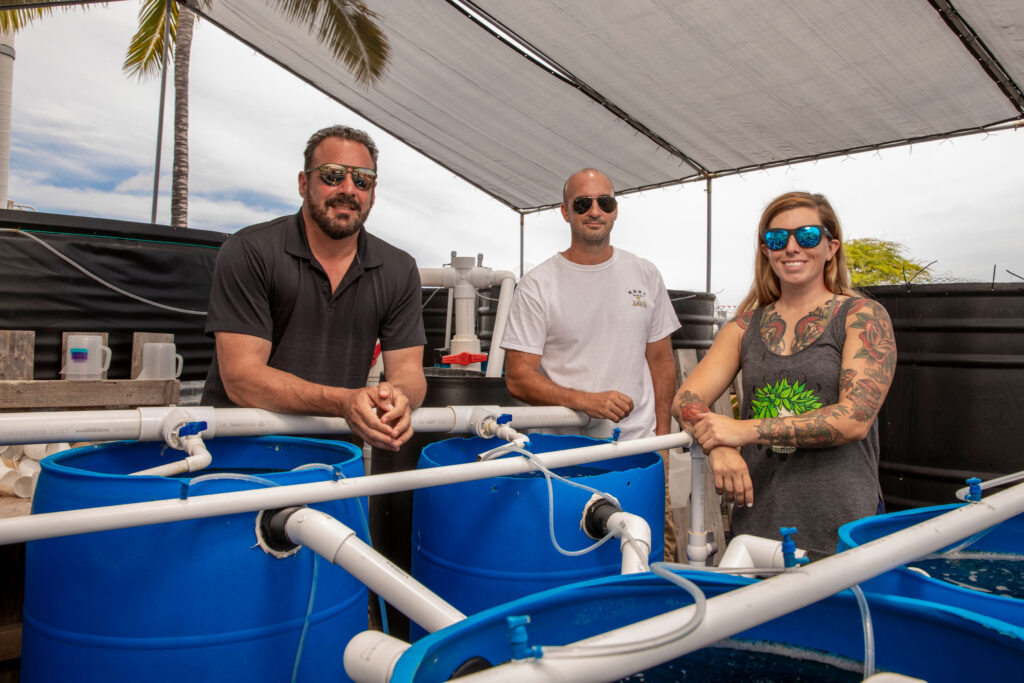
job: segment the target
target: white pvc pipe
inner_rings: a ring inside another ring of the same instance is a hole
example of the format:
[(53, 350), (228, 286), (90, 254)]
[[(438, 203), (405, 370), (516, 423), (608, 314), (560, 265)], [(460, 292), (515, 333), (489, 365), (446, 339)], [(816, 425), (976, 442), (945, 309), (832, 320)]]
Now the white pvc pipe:
[[(718, 565), (719, 568), (781, 568), (785, 566), (781, 540), (776, 540), (744, 534), (733, 537), (728, 544)], [(797, 557), (806, 557), (806, 551), (798, 548), (795, 553)], [(745, 576), (756, 576), (755, 572)]]
[[(483, 428), (481, 436), (489, 437), (493, 436), (504, 441), (508, 442), (508, 444), (522, 449), (529, 441), (529, 436), (521, 433), (513, 428), (507, 423), (498, 424), (495, 419), (488, 419), (483, 422)], [(482, 459), (479, 455), (477, 459)]]
[[(519, 456), (486, 461), (328, 481), (197, 496), (186, 499), (173, 499), (40, 514), (0, 520), (0, 545), (75, 534), (279, 508), (403, 491), (535, 471), (527, 458)], [(691, 438), (684, 432), (625, 441), (603, 443), (592, 446), (544, 453), (545, 466), (553, 469), (672, 448), (688, 444)]]
[(352, 529), (325, 513), (307, 507), (290, 515), (285, 524), (285, 532), (294, 543), (305, 546), (342, 568), (426, 630), (432, 632), (466, 619), (464, 615), (360, 539)]
[[(475, 324), (476, 292), (471, 286), (467, 285), (468, 295), (459, 288), (455, 288), (454, 308), (455, 320), (453, 342), (467, 340), (471, 338), (475, 339)], [(456, 350), (453, 344), (451, 351), (455, 354)]]
[(451, 286), (445, 283), (445, 273), (448, 268), (421, 268), (418, 269), (422, 287), (446, 287)]
[(688, 540), (686, 552), (688, 564), (695, 566), (706, 566), (708, 557), (712, 554), (711, 546), (708, 541), (705, 527), (706, 501), (705, 491), (706, 465), (707, 458), (698, 442), (693, 442), (690, 447), (691, 469), (690, 499)]
[(345, 646), (343, 662), (346, 673), (355, 683), (389, 683), (395, 666), (401, 655), (412, 645), (379, 631), (364, 631), (353, 636)]
[(172, 476), (204, 469), (212, 463), (212, 457), (202, 440), (197, 434), (181, 438), (181, 443), (188, 454), (186, 458), (170, 463), (131, 473), (131, 476), (151, 475), (156, 476)]
[(495, 280), (500, 279), (501, 286), (495, 318), (486, 374), (487, 377), (501, 377), (504, 365), (505, 351), (501, 346), (513, 297), (515, 285), (515, 275), (508, 271), (499, 271), (492, 274)]
[[(630, 574), (649, 572), (648, 559), (651, 549), (651, 530), (649, 524), (640, 516), (619, 510), (608, 517), (606, 527), (611, 534), (620, 539), (621, 565), (621, 574), (625, 575)], [(637, 547), (633, 546), (634, 541)]]
[[(128, 410), (0, 413), (0, 445), (65, 442), (130, 440), (163, 441), (167, 427), (182, 421), (206, 421), (209, 427), (201, 433), (203, 437), (281, 434), (304, 434), (351, 433), (347, 423), (343, 418), (287, 414), (252, 408), (228, 408), (163, 406)], [(587, 415), (557, 406), (489, 407), (495, 415), (508, 414), (512, 416), (511, 426), (518, 429), (570, 426), (585, 426), (591, 420)], [(411, 419), (414, 432), (476, 433), (473, 421), (473, 406), (450, 406), (431, 408), (420, 408), (412, 412)]]
[[(140, 430), (140, 410), (85, 411), (0, 413), (0, 444), (9, 445), (36, 443), (91, 441), (103, 441), (138, 438)], [(156, 439), (163, 440), (161, 435)], [(169, 412), (169, 406), (164, 411)]]
[(452, 320), (454, 304), (454, 292), (452, 289), (448, 289), (447, 296), (446, 320), (443, 349), (444, 348), (450, 349), (452, 334)]
[[(536, 681), (613, 681), (656, 666), (816, 602), (896, 567), (922, 557), (1024, 512), (1024, 483), (987, 497), (980, 502), (962, 507), (905, 529), (799, 568), (709, 599), (704, 620), (697, 629), (682, 639), (641, 650), (619, 654), (607, 654), (607, 649), (617, 645), (646, 642), (676, 629), (690, 619), (694, 610), (692, 605), (595, 636), (558, 650), (545, 648), (543, 657), (512, 662), (464, 678), (467, 683)], [(570, 648), (597, 647), (593, 655), (571, 656)]]
[(509, 425), (518, 430), (530, 428), (539, 429), (564, 426), (587, 427), (592, 419), (584, 413), (558, 406), (507, 406), (500, 408), (500, 414), (510, 414), (512, 419)]
[[(487, 377), (501, 377), (504, 361), (504, 351), (500, 345), (503, 336), (515, 284), (515, 274), (509, 271), (495, 271), (481, 266), (471, 257), (459, 257), (452, 251), (451, 265), (440, 268), (420, 268), (419, 272), (422, 285), (449, 288), (446, 321), (445, 342), (452, 354), (463, 352), (480, 353), (480, 344), (476, 333), (476, 290), (496, 284), (501, 284), (487, 372)], [(465, 366), (469, 369), (479, 369), (479, 362)], [(451, 334), (454, 307), (454, 335)]]
[[(1024, 479), (1024, 471), (1013, 473), (982, 482), (979, 485), (982, 491), (990, 488), (994, 488), (1005, 484), (1012, 483)], [(955, 497), (961, 501), (966, 501), (970, 486), (966, 486), (955, 491)]]

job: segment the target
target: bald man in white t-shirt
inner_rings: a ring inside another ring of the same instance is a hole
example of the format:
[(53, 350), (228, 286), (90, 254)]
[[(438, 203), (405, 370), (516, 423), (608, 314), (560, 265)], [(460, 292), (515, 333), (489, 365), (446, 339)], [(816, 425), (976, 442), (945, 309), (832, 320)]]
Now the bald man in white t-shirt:
[[(670, 432), (670, 406), (675, 390), (676, 372), (670, 336), (680, 326), (659, 273), (653, 263), (610, 245), (610, 234), (618, 213), (612, 182), (598, 170), (584, 169), (572, 175), (565, 184), (561, 211), (571, 230), (571, 246), (525, 274), (517, 287), (502, 345), (506, 350), (506, 380), (511, 395), (533, 405), (563, 405), (596, 418), (582, 433), (599, 438), (608, 437), (617, 426), (622, 440), (664, 434)], [(666, 515), (666, 556), (674, 557), (674, 536)]]

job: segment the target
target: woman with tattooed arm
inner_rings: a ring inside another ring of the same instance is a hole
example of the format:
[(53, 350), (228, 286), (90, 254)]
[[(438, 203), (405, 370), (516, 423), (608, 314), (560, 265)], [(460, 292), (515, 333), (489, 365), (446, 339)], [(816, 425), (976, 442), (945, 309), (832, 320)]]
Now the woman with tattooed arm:
[[(779, 539), (779, 526), (798, 526), (797, 544), (817, 559), (835, 552), (838, 526), (880, 511), (881, 491), (878, 479), (879, 448), (876, 417), (889, 388), (897, 362), (891, 322), (883, 306), (861, 296), (850, 287), (839, 222), (828, 200), (820, 194), (789, 192), (771, 201), (759, 222), (754, 282), (735, 317), (723, 326), (708, 353), (682, 385), (673, 402), (673, 416), (701, 444), (713, 472), (717, 490), (736, 503), (732, 521), (732, 532)], [(708, 407), (742, 370), (743, 403), (739, 420), (712, 413)]]

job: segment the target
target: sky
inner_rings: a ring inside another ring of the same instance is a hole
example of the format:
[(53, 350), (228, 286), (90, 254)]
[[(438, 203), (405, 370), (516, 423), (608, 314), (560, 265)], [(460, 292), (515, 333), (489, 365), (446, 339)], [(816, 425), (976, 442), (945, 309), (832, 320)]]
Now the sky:
[[(193, 45), (190, 92), (190, 228), (230, 232), (298, 209), (297, 178), (306, 139), (317, 129), (339, 123), (367, 129), (380, 148), (378, 194), (366, 228), (412, 254), (422, 268), (448, 263), (452, 250), (463, 256), (484, 254), (483, 265), (519, 273), (519, 215), (207, 23), (199, 21)], [(713, 183), (711, 289), (720, 305), (736, 305), (751, 285), (756, 225), (763, 207), (775, 196), (793, 189), (824, 193), (831, 200), (848, 239), (877, 238), (901, 243), (905, 256), (921, 263), (935, 262), (931, 271), (940, 277), (971, 281), (1010, 281), (1024, 272), (1024, 133), (1024, 129), (909, 146), (716, 179)], [(150, 221), (160, 80), (136, 81), (123, 76), (120, 65), (136, 24), (136, 1), (58, 12), (22, 31), (16, 36), (9, 199), (40, 211), (145, 222)], [(670, 290), (706, 290), (706, 196), (703, 182), (623, 196), (611, 242), (655, 262)], [(568, 227), (557, 210), (525, 216), (525, 265), (527, 270), (569, 245)], [(171, 99), (169, 86), (157, 221), (168, 224), (171, 151)]]

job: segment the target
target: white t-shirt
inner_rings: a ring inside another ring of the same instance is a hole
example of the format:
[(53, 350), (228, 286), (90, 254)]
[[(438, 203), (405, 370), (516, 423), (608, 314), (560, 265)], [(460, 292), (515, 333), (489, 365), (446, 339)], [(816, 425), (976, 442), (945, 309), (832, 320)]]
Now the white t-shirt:
[(664, 338), (680, 327), (659, 272), (651, 262), (620, 249), (615, 249), (610, 259), (597, 265), (578, 265), (557, 254), (525, 274), (516, 289), (501, 347), (541, 356), (540, 371), (557, 385), (588, 392), (616, 390), (629, 396), (635, 405), (633, 411), (618, 424), (603, 420), (593, 420), (584, 432), (589, 436), (608, 437), (616, 426), (621, 429), (620, 438), (635, 438), (653, 435), (656, 423), (653, 386), (645, 355), (647, 344)]

